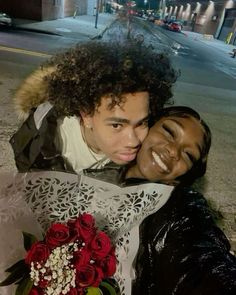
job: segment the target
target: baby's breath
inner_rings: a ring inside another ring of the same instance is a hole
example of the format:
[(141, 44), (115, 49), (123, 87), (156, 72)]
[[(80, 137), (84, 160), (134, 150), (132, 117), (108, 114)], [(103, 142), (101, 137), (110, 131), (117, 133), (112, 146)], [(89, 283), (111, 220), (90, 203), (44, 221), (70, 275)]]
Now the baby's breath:
[(34, 283), (35, 286), (38, 286), (41, 280), (48, 281), (47, 285), (45, 289), (45, 295), (54, 295), (67, 294), (70, 290), (76, 286), (75, 281), (75, 270), (71, 264), (71, 260), (73, 257), (72, 253), (78, 249), (77, 243), (69, 243), (71, 244), (64, 245), (56, 248), (52, 251), (44, 265), (37, 262), (35, 263), (31, 263), (31, 270), (30, 275), (31, 279)]

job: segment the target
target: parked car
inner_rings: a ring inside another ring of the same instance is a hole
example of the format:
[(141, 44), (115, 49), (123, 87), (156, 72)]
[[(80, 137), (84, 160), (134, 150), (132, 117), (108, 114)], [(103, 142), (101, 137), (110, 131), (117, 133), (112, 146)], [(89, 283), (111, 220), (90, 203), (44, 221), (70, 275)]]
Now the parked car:
[(149, 14), (147, 18), (147, 20), (151, 22), (155, 22), (155, 20), (159, 20), (160, 18), (160, 16), (156, 14)]
[(177, 32), (181, 32), (183, 27), (182, 23), (178, 21), (169, 21), (171, 22), (166, 22), (164, 23), (164, 27), (168, 29), (169, 30)]
[(12, 20), (10, 16), (3, 12), (0, 12), (0, 24), (11, 26), (12, 24)]

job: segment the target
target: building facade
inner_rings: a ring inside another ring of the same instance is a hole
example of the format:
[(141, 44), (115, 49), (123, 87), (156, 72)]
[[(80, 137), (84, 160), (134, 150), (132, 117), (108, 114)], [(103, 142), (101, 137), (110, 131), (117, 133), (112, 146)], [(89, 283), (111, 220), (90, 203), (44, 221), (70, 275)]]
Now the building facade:
[(211, 1), (205, 0), (201, 1), (183, 0), (161, 0), (160, 3), (160, 7), (163, 11), (163, 14), (169, 18), (174, 17), (178, 19), (183, 21), (186, 30), (191, 30), (199, 33), (213, 35), (214, 37), (227, 42), (228, 43), (236, 45), (236, 0), (219, 0)]
[(39, 21), (50, 20), (67, 17), (70, 16), (87, 14), (90, 15), (94, 15), (98, 4), (100, 12), (103, 8), (104, 0), (19, 0), (0, 0), (0, 11), (4, 11), (14, 18), (19, 18), (30, 19)]

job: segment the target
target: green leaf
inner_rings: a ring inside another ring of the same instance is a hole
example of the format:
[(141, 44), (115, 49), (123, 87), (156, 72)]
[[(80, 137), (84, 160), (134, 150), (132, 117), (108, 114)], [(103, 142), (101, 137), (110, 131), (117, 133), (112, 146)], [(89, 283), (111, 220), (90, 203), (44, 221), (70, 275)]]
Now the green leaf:
[(27, 252), (30, 248), (31, 248), (32, 244), (36, 242), (37, 240), (37, 238), (33, 235), (29, 233), (25, 232), (23, 232), (24, 243), (24, 247)]
[(28, 268), (25, 263), (24, 259), (23, 259), (21, 260), (20, 260), (11, 266), (7, 269), (4, 271), (9, 272), (18, 271), (18, 270), (20, 271), (24, 269), (26, 269), (26, 267)]
[(30, 277), (25, 277), (19, 284), (16, 290), (15, 295), (28, 295), (33, 286), (33, 281), (30, 280)]
[(24, 273), (18, 272), (12, 272), (5, 280), (0, 283), (0, 286), (7, 286), (17, 282), (18, 281), (23, 277)]
[(88, 287), (86, 291), (86, 295), (102, 295), (102, 293), (99, 288), (92, 287)]
[(106, 282), (102, 281), (104, 282), (101, 282), (99, 288), (100, 286), (101, 290), (105, 289), (106, 291), (107, 294), (107, 290), (108, 291), (110, 295), (117, 295), (120, 293), (117, 293), (115, 289), (110, 283)]
[(6, 272), (10, 272), (10, 274), (5, 280), (0, 283), (0, 286), (6, 286), (15, 283), (20, 280), (24, 276), (29, 274), (29, 269), (27, 265), (25, 264), (24, 260), (21, 260), (19, 261), (7, 269)]

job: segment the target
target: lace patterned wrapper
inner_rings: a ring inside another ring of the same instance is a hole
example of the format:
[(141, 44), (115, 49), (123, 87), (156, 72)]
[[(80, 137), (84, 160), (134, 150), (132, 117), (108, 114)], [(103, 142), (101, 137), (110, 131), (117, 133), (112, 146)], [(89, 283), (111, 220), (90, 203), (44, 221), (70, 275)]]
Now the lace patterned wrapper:
[[(7, 268), (24, 257), (26, 253), (24, 249), (22, 231), (28, 232), (34, 234), (39, 239), (41, 239), (43, 230), (35, 218), (32, 211), (22, 197), (22, 183), (17, 183), (22, 179), (9, 173), (2, 173), (0, 176), (0, 281), (3, 281), (9, 273), (4, 272)], [(14, 294), (15, 286), (11, 285), (6, 287), (0, 287), (0, 295), (10, 295)]]
[(145, 217), (159, 210), (167, 201), (174, 187), (160, 184), (148, 183), (126, 187), (122, 187), (92, 178), (86, 176), (82, 176), (61, 172), (33, 172), (24, 174), (20, 173), (15, 176), (13, 181), (5, 190), (7, 194), (13, 198), (19, 196), (25, 201), (33, 212), (35, 217), (45, 231), (51, 223), (58, 222), (63, 222), (76, 217), (79, 213), (86, 212), (91, 214), (95, 217), (97, 227), (106, 232), (112, 239), (116, 246), (116, 254), (119, 262), (115, 276), (121, 288), (121, 293), (127, 295), (131, 294), (131, 281), (134, 277), (132, 263), (138, 248), (138, 227)]

